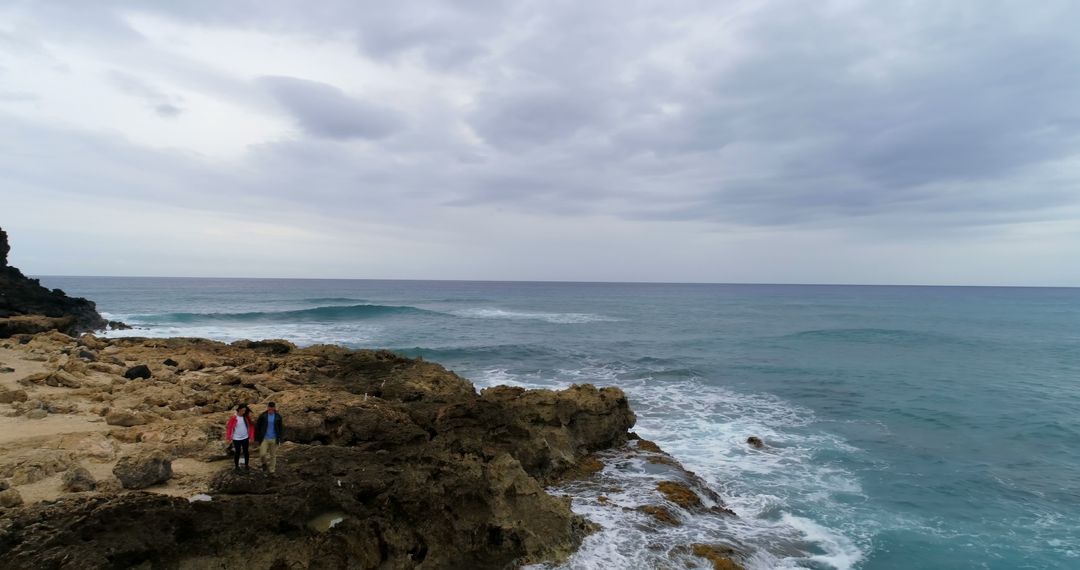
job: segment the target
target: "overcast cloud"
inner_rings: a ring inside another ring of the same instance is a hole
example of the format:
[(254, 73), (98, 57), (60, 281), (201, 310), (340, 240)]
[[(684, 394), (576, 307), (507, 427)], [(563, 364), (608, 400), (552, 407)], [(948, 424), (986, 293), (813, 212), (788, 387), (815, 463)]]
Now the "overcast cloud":
[(6, 2), (0, 7), (0, 223), (14, 239), (13, 261), (31, 273), (399, 278), (1080, 285), (1080, 33), (1080, 5), (1070, 1), (853, 2), (706, 1), (636, 2), (330, 2), (239, 1), (103, 2)]

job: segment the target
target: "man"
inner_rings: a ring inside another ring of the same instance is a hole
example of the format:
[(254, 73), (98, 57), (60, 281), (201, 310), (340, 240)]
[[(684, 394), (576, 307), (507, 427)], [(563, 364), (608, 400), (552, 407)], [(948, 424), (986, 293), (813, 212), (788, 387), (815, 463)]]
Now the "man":
[(258, 418), (256, 423), (255, 436), (256, 443), (259, 447), (260, 459), (264, 469), (273, 475), (276, 470), (276, 458), (278, 444), (283, 440), (283, 420), (277, 410), (274, 402), (268, 402), (266, 410)]

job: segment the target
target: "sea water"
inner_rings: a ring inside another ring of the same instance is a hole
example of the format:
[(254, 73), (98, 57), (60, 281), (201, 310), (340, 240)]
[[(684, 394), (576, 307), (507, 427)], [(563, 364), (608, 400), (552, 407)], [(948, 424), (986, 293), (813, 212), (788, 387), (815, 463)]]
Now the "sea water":
[[(751, 568), (1080, 568), (1080, 289), (391, 281), (44, 277), (45, 285), (95, 300), (101, 312), (138, 328), (109, 334), (210, 337), (216, 339), (285, 338), (302, 345), (324, 343), (385, 348), (439, 362), (483, 387), (498, 384), (554, 388), (582, 382), (623, 387), (639, 419), (635, 431), (658, 443), (717, 489), (740, 518), (722, 524), (707, 516), (653, 537), (643, 536), (632, 514), (578, 500), (573, 508), (602, 525), (565, 568), (663, 567), (656, 547), (729, 538), (754, 550)], [(757, 451), (744, 443), (753, 434), (769, 446)], [(626, 493), (635, 493), (634, 481), (625, 481)]]

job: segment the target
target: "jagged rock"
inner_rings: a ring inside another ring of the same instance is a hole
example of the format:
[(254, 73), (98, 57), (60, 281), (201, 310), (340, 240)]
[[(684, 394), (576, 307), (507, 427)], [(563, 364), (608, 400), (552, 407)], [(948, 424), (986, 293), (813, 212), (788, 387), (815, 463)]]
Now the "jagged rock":
[[(74, 495), (13, 510), (0, 519), (0, 539), (14, 567), (57, 567), (72, 559), (88, 569), (145, 565), (157, 567), (490, 568), (559, 561), (573, 552), (594, 526), (570, 510), (570, 500), (545, 493), (545, 486), (564, 475), (594, 471), (602, 466), (591, 453), (624, 442), (635, 419), (621, 390), (581, 385), (563, 391), (487, 390), (479, 395), (470, 382), (437, 365), (381, 351), (355, 351), (329, 346), (298, 348), (282, 345), (233, 345), (196, 339), (118, 339), (95, 349), (102, 357), (131, 362), (177, 361), (178, 375), (155, 374), (152, 381), (91, 385), (83, 391), (114, 423), (121, 413), (145, 414), (153, 423), (108, 431), (109, 453), (135, 446), (153, 447), (161, 457), (215, 459), (224, 453), (224, 423), (237, 402), (249, 402), (257, 414), (267, 400), (274, 400), (287, 422), (275, 476), (263, 475), (254, 452), (252, 470), (236, 474), (229, 469), (201, 481), (209, 486), (214, 501), (204, 502), (152, 493), (105, 494), (114, 484), (129, 488), (154, 484), (130, 479), (140, 456), (121, 458), (109, 479), (98, 482), (95, 493)], [(313, 531), (308, 522), (329, 512), (340, 513), (340, 525)], [(62, 446), (86, 461), (85, 447), (73, 438)], [(197, 361), (199, 369), (180, 370)], [(235, 549), (237, 543), (251, 544), (251, 548)]]
[(150, 368), (144, 364), (140, 364), (130, 368), (124, 373), (124, 377), (130, 380), (139, 379), (146, 379), (150, 378), (152, 374)]
[(178, 366), (179, 363), (171, 358), (166, 358), (162, 363), (166, 366), (174, 367)]
[(33, 383), (57, 387), (78, 388), (82, 386), (82, 382), (69, 372), (63, 369), (59, 369), (48, 373), (33, 375), (25, 379)]
[(93, 362), (97, 360), (97, 354), (91, 350), (80, 350), (77, 355), (80, 358), (89, 362)]
[(94, 490), (96, 486), (96, 481), (87, 469), (80, 467), (67, 470), (62, 479), (62, 490), (69, 492), (81, 492)]
[(703, 544), (698, 543), (690, 546), (690, 550), (694, 556), (700, 557), (708, 560), (713, 570), (744, 570), (743, 566), (731, 559), (739, 554), (736, 551), (728, 546)]
[(10, 249), (7, 233), (0, 229), (0, 251), (5, 252), (0, 264), (0, 339), (19, 334), (27, 334), (54, 329), (72, 333), (98, 329), (105, 326), (105, 320), (98, 314), (94, 303), (83, 298), (70, 298), (58, 289), (50, 290), (40, 285), (39, 280), (26, 277), (18, 269), (7, 265), (6, 252)]
[(23, 504), (23, 499), (20, 493), (14, 489), (8, 489), (0, 492), (0, 507), (9, 508), (17, 507)]
[(110, 330), (129, 330), (133, 328), (122, 321), (108, 321), (107, 325)]
[(751, 436), (747, 438), (746, 443), (752, 447), (757, 449), (761, 449), (765, 447), (765, 445), (762, 439), (756, 436)]
[(162, 451), (156, 450), (135, 455), (128, 455), (120, 458), (112, 471), (125, 489), (142, 489), (166, 481), (172, 477), (171, 459)]
[(637, 508), (637, 510), (645, 513), (662, 523), (673, 526), (681, 526), (682, 524), (681, 520), (667, 508), (655, 505), (645, 505)]

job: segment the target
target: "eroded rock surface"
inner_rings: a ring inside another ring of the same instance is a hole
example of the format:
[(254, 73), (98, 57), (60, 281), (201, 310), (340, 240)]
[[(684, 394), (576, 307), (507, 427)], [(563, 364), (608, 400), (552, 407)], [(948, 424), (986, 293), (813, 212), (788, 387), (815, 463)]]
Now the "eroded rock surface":
[[(0, 512), (0, 551), (14, 567), (59, 568), (74, 559), (84, 568), (125, 568), (147, 563), (156, 568), (248, 567), (257, 568), (496, 568), (561, 559), (573, 552), (594, 526), (570, 510), (570, 499), (547, 494), (545, 485), (588, 469), (590, 453), (624, 444), (635, 419), (621, 390), (581, 385), (558, 391), (498, 387), (477, 393), (471, 383), (438, 365), (381, 351), (353, 351), (334, 346), (296, 347), (284, 341), (221, 343), (197, 339), (72, 338), (55, 332), (1, 342), (0, 349), (46, 358), (31, 361), (43, 379), (62, 370), (80, 383), (78, 389), (31, 381), (21, 383), (29, 401), (2, 405), (16, 415), (30, 406), (56, 411), (33, 425), (80, 420), (83, 431), (20, 444), (0, 444), (0, 476), (41, 487), (55, 480), (56, 498), (35, 501)], [(224, 425), (236, 403), (250, 403), (256, 415), (273, 400), (285, 419), (287, 441), (280, 448), (276, 475), (262, 473), (254, 448), (251, 471), (235, 473), (225, 452)], [(59, 494), (64, 478), (84, 482), (86, 474), (64, 475), (85, 466), (96, 475), (95, 489), (74, 495)], [(134, 364), (147, 364), (151, 377), (132, 381), (122, 376)], [(315, 524), (333, 512), (334, 526)], [(79, 356), (85, 350), (95, 351), (96, 363)], [(212, 500), (189, 501), (186, 497), (206, 493)], [(171, 464), (172, 478), (162, 477), (166, 462)]]

